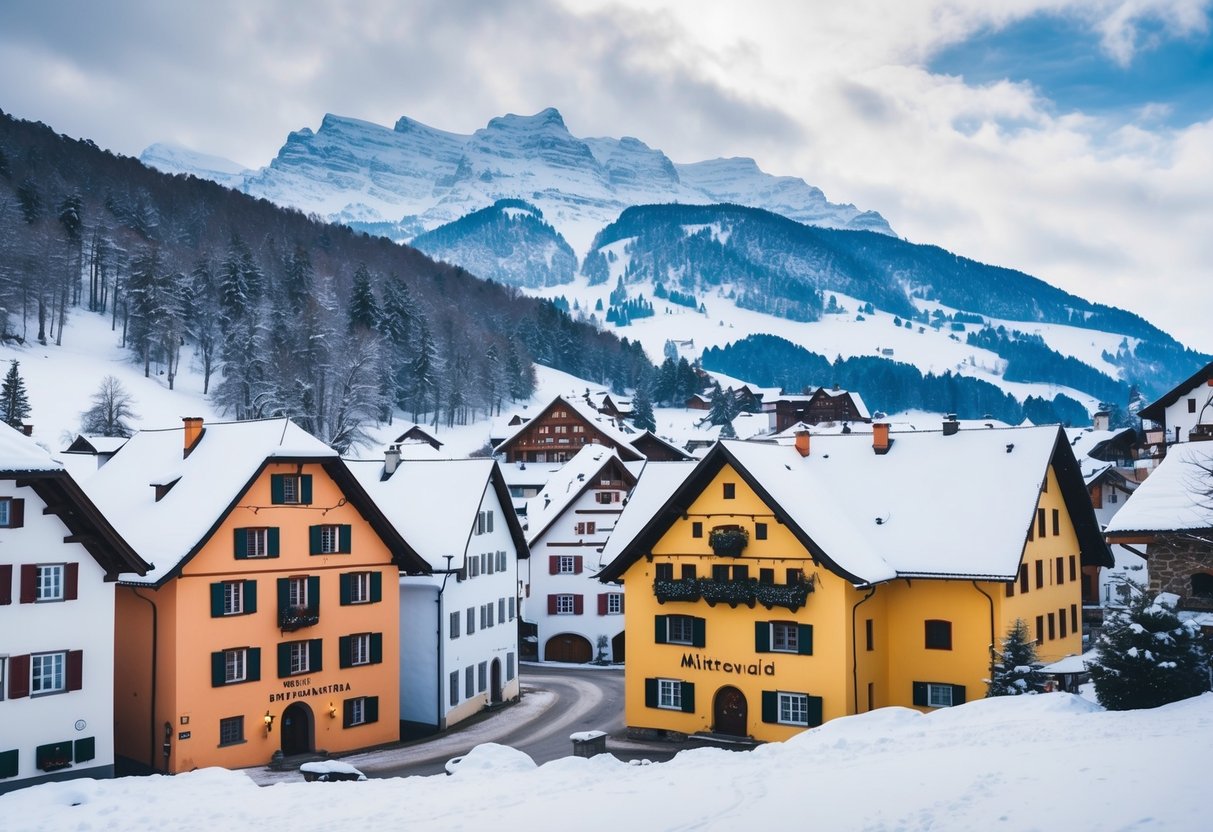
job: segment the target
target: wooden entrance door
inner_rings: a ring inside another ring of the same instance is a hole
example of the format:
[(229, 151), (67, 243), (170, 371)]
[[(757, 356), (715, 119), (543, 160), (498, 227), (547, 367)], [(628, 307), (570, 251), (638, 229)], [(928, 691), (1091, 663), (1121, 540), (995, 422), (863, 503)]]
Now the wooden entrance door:
[(500, 703), (502, 699), (501, 664), (499, 659), (494, 659), (491, 664), (490, 677), (490, 702), (494, 704)]
[(287, 707), (282, 716), (281, 723), (281, 746), (283, 754), (287, 756), (312, 752), (312, 715), (310, 709), (305, 703), (296, 702)]
[(715, 733), (741, 737), (748, 736), (747, 716), (748, 712), (747, 702), (744, 693), (732, 686), (724, 686), (717, 691), (714, 701), (714, 722), (713, 729)]
[(616, 663), (624, 662), (625, 658), (625, 632), (620, 632), (611, 640), (612, 652), (612, 661)]
[(592, 657), (592, 647), (587, 639), (581, 636), (573, 634), (560, 634), (553, 637), (546, 642), (544, 660), (551, 661), (577, 663), (585, 663), (590, 661)]

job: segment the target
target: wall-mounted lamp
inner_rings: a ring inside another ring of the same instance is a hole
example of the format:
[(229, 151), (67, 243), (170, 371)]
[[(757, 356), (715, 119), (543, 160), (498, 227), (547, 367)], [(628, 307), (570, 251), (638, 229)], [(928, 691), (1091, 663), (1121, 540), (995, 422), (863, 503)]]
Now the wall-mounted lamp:
[(337, 716), (337, 709), (335, 705), (330, 702), (328, 706), (328, 715), (331, 719), (335, 719)]
[(273, 724), (275, 717), (267, 710), (263, 719), (267, 735), (271, 733)]

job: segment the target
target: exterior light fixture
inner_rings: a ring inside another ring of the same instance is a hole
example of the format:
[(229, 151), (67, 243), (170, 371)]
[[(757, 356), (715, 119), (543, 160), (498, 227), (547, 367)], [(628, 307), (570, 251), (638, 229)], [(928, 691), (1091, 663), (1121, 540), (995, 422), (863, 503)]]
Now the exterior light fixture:
[(275, 717), (267, 710), (263, 719), (267, 735), (271, 733), (273, 724)]

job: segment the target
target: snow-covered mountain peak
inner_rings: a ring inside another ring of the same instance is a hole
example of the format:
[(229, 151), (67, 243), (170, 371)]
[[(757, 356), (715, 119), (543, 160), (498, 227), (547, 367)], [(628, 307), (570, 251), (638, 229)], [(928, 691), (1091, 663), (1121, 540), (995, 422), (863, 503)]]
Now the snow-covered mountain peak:
[(244, 176), (248, 171), (238, 163), (223, 157), (201, 153), (175, 142), (161, 142), (148, 146), (139, 157), (144, 164), (170, 174), (190, 174), (217, 182), (229, 187), (238, 188)]

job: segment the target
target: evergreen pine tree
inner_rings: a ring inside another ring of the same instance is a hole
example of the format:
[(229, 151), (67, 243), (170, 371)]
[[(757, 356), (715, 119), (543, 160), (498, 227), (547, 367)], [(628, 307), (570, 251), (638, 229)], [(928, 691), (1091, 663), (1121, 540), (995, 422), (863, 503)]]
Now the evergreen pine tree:
[(651, 397), (647, 386), (640, 386), (636, 391), (632, 404), (632, 421), (637, 428), (643, 430), (656, 431), (656, 426)]
[(997, 653), (988, 685), (987, 697), (1032, 694), (1043, 692), (1045, 680), (1040, 672), (1041, 664), (1037, 657), (1034, 640), (1030, 636), (1026, 623), (1021, 619), (1017, 619), (1002, 642), (1002, 651)]
[(19, 373), (19, 362), (12, 359), (9, 370), (0, 386), (0, 420), (15, 428), (20, 429), (31, 411), (26, 392), (24, 382)]
[(378, 305), (372, 289), (370, 274), (365, 265), (360, 265), (355, 272), (353, 288), (348, 315), (348, 332), (353, 333), (360, 330), (371, 331), (375, 329), (378, 323), (379, 315)]
[(1210, 689), (1209, 660), (1200, 641), (1199, 628), (1194, 622), (1180, 620), (1174, 609), (1174, 595), (1138, 593), (1126, 611), (1111, 615), (1100, 636), (1096, 661), (1090, 669), (1099, 703), (1109, 710), (1123, 710), (1155, 707), (1197, 695)]

